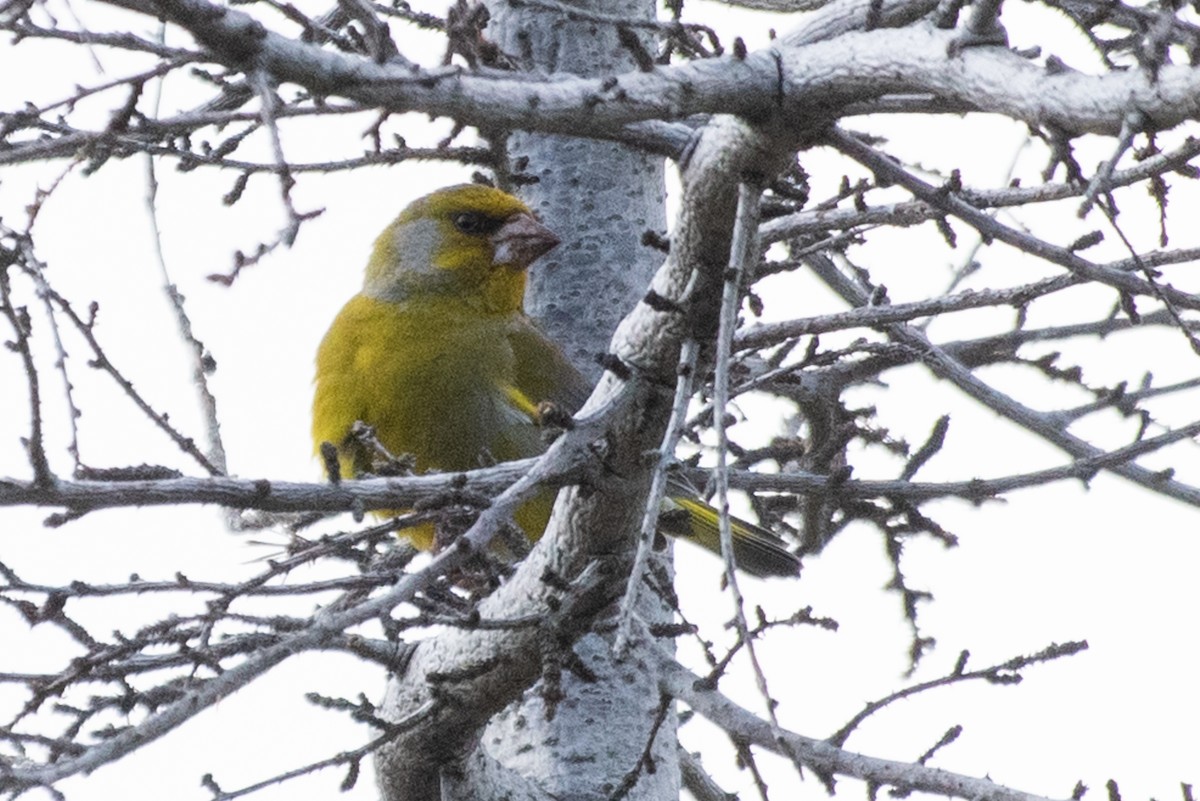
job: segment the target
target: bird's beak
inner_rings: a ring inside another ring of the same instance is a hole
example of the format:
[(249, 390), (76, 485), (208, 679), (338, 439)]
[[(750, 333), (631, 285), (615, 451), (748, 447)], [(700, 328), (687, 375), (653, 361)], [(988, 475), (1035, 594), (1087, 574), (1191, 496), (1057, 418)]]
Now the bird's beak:
[(524, 270), (535, 260), (559, 244), (561, 240), (550, 230), (528, 214), (522, 213), (509, 218), (491, 237), (494, 248), (494, 264), (516, 270)]

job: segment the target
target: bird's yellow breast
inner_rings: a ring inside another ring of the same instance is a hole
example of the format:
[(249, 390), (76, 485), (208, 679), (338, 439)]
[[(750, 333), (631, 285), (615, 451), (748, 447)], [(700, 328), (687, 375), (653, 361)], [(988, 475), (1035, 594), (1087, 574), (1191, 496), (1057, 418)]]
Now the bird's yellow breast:
[(346, 443), (353, 422), (360, 420), (374, 427), (382, 444), (395, 455), (412, 454), (419, 470), (463, 470), (478, 467), (485, 456), (503, 460), (535, 455), (543, 449), (533, 421), (513, 401), (514, 356), (507, 336), (508, 318), (482, 315), (449, 299), (424, 297), (419, 304), (386, 302), (359, 295), (347, 303), (333, 323), (318, 351), (313, 421), (314, 442), (331, 442), (342, 451), (343, 470), (348, 476), (369, 469), (367, 457)]

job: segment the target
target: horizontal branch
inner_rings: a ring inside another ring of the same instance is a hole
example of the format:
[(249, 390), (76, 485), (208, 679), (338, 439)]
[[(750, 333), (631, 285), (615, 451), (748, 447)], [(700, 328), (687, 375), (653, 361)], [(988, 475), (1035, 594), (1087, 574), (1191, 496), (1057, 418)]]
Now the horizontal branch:
[(188, 477), (151, 480), (56, 480), (41, 486), (34, 482), (0, 478), (0, 506), (62, 507), (78, 513), (107, 508), (191, 504), (212, 504), (235, 509), (275, 512), (358, 512), (392, 508), (409, 508), (418, 503), (453, 493), (469, 492), (490, 497), (502, 491), (527, 472), (539, 460), (530, 458), (463, 473), (426, 475), (397, 478), (374, 478), (342, 481), (338, 484), (292, 482), (226, 477)]
[[(734, 340), (739, 351), (763, 348), (797, 337), (852, 329), (871, 328), (886, 324), (943, 316), (954, 312), (1006, 306), (1020, 308), (1039, 298), (1085, 283), (1084, 279), (1073, 273), (1014, 287), (970, 290), (925, 300), (875, 306), (866, 306), (809, 317), (747, 326)], [(963, 348), (981, 342), (995, 343), (1004, 338), (1015, 344), (1031, 341), (1065, 340), (1077, 336), (1103, 336), (1116, 330), (1132, 328), (1135, 324), (1127, 319), (1106, 318), (1099, 321), (1034, 330), (1018, 329), (1003, 335), (990, 336), (974, 342), (943, 344), (946, 349)], [(1174, 252), (1147, 254), (1138, 266), (1130, 260), (1109, 264), (1106, 269), (1119, 271), (1134, 266), (1151, 267), (1200, 259), (1200, 248)], [(1140, 316), (1136, 326), (1161, 325), (1179, 327), (1179, 321), (1164, 308)], [(1182, 326), (1190, 331), (1200, 328), (1200, 320), (1187, 319)]]
[[(978, 502), (1018, 489), (1044, 485), (1068, 479), (1090, 480), (1101, 470), (1125, 464), (1142, 455), (1156, 451), (1176, 442), (1200, 436), (1200, 422), (1195, 422), (1160, 435), (1139, 440), (1126, 446), (1093, 456), (1085, 457), (1057, 467), (999, 478), (941, 482), (918, 482), (899, 480), (840, 480), (835, 477), (805, 473), (761, 473), (743, 470), (731, 474), (731, 485), (747, 491), (771, 491), (823, 496), (835, 496), (864, 498), (895, 497), (916, 502), (945, 497), (956, 497)], [(1200, 491), (1193, 490), (1189, 495), (1172, 495), (1195, 506), (1200, 506)], [(709, 471), (696, 470), (696, 479), (702, 479)], [(1170, 470), (1161, 473), (1164, 483), (1171, 478)]]
[[(911, 226), (946, 217), (947, 209), (918, 199), (874, 206), (861, 210), (853, 208), (810, 209), (765, 221), (760, 231), (763, 242), (769, 244), (793, 237), (868, 226)], [(1028, 187), (1010, 187), (982, 190), (963, 187), (959, 196), (976, 209), (1019, 207), (1083, 196), (1088, 187), (1084, 183), (1045, 183)], [(1200, 154), (1200, 139), (1190, 138), (1176, 150), (1148, 158), (1127, 169), (1113, 172), (1106, 183), (1110, 189), (1139, 183), (1155, 176), (1185, 167), (1191, 159)]]
[(727, 113), (756, 117), (767, 111), (814, 130), (837, 117), (841, 106), (894, 93), (929, 93), (976, 108), (1071, 133), (1117, 134), (1131, 111), (1138, 110), (1150, 129), (1163, 129), (1200, 116), (1200, 69), (1165, 64), (1153, 78), (1141, 69), (1094, 76), (1068, 70), (1053, 74), (1005, 48), (969, 48), (947, 55), (957, 33), (918, 23), (906, 28), (848, 32), (828, 41), (790, 45), (784, 43), (740, 57), (733, 55), (591, 79), (555, 75), (539, 78), (492, 70), (466, 71), (455, 67), (421, 70), (327, 50), (270, 31), (248, 14), (201, 0), (105, 0), (109, 3), (181, 25), (220, 62), (234, 69), (263, 68), (279, 80), (297, 83), (319, 95), (344, 97), (396, 112), (417, 111), (448, 117), (472, 126), (611, 137), (628, 124), (652, 120), (678, 120), (696, 114)]
[[(492, 497), (526, 474), (538, 459), (524, 459), (461, 473), (341, 481), (339, 485), (221, 477), (126, 481), (57, 481), (49, 486), (38, 486), (35, 482), (0, 479), (0, 506), (62, 507), (77, 513), (105, 508), (162, 505), (213, 504), (235, 509), (277, 512), (360, 512), (381, 509), (405, 508), (440, 498), (451, 500), (455, 494)], [(1018, 489), (1070, 479), (1089, 479), (1100, 470), (1122, 464), (1178, 441), (1200, 435), (1200, 421), (1145, 439), (1117, 449), (1085, 457), (1058, 467), (1006, 477), (948, 482), (918, 482), (895, 480), (854, 480), (802, 472), (771, 474), (744, 470), (731, 472), (731, 487), (748, 491), (768, 491), (864, 498), (901, 497), (916, 501), (942, 497), (958, 497), (978, 501)], [(692, 482), (703, 485), (709, 470), (695, 469)], [(1200, 494), (1192, 493), (1178, 498), (1200, 506)]]
[(1083, 283), (1081, 278), (1071, 275), (1057, 277), (1018, 287), (1005, 289), (966, 290), (955, 294), (927, 300), (876, 306), (864, 306), (842, 312), (831, 313), (813, 317), (752, 325), (743, 330), (735, 340), (736, 347), (742, 350), (766, 347), (791, 338), (841, 330), (873, 327), (890, 323), (906, 322), (921, 318), (944, 315), (952, 312), (1007, 305), (1019, 306), (1036, 298)]

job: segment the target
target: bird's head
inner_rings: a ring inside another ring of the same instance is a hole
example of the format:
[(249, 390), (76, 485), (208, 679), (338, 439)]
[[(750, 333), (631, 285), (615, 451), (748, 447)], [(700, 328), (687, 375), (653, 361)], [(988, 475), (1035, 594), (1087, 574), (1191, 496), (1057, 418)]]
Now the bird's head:
[(395, 302), (431, 295), (451, 296), (492, 313), (510, 313), (521, 309), (528, 265), (558, 244), (560, 240), (536, 219), (526, 205), (512, 195), (483, 185), (460, 185), (439, 190), (411, 203), (377, 239), (365, 276), (364, 292), (371, 297)]

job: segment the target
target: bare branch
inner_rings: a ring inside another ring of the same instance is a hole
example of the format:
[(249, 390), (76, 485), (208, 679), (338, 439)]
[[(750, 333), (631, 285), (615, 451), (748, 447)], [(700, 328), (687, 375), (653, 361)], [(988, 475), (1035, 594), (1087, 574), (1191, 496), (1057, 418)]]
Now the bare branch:
[(742, 741), (796, 760), (822, 774), (847, 776), (864, 780), (873, 785), (891, 786), (904, 791), (918, 790), (963, 799), (987, 801), (1050, 801), (1046, 798), (997, 784), (988, 779), (980, 779), (926, 766), (881, 759), (841, 749), (825, 741), (779, 730), (713, 690), (697, 676), (667, 657), (659, 655), (663, 690), (728, 731), (735, 731)]
[[(812, 131), (831, 118), (838, 104), (896, 93), (929, 92), (1034, 124), (1077, 133), (1119, 133), (1129, 107), (1136, 107), (1160, 129), (1200, 115), (1200, 71), (1165, 65), (1152, 80), (1139, 71), (1093, 76), (1072, 72), (1050, 74), (1003, 48), (971, 48), (949, 60), (945, 55), (955, 33), (918, 27), (845, 33), (833, 41), (702, 61), (611, 78), (537, 81), (484, 71), (468, 74), (454, 68), (418, 71), (378, 64), (296, 42), (270, 31), (242, 11), (214, 6), (204, 0), (171, 0), (153, 5), (144, 0), (106, 0), (124, 8), (156, 16), (160, 13), (188, 30), (217, 58), (233, 68), (250, 60), (278, 80), (298, 83), (317, 94), (343, 97), (398, 112), (416, 109), (484, 128), (513, 128), (618, 139), (627, 124), (655, 119), (679, 119), (702, 113), (755, 114), (763, 109), (779, 109)], [(841, 70), (847, 51), (855, 52), (855, 70)], [(814, 116), (813, 109), (825, 109), (831, 116)], [(587, 121), (581, 124), (578, 112), (587, 108)]]

